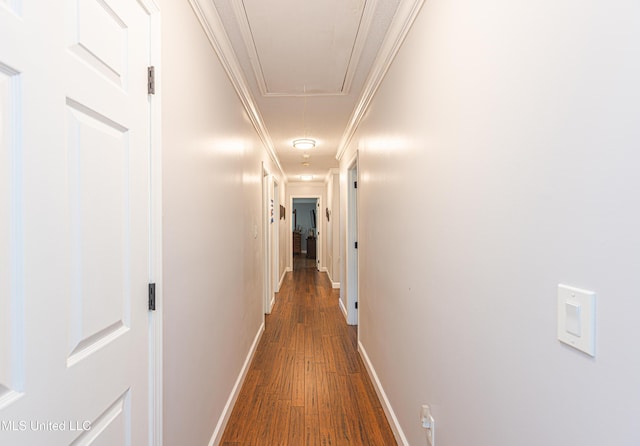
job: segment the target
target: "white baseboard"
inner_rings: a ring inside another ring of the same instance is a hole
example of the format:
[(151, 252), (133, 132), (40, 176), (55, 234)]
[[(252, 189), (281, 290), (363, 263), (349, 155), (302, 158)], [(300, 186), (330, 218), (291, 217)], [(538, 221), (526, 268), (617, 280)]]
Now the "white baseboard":
[(325, 267), (324, 270), (326, 271), (330, 281), (333, 289), (339, 289), (340, 287), (340, 282), (334, 282), (332, 277), (330, 273), (329, 272), (328, 268)]
[(322, 272), (327, 272), (327, 273), (329, 276), (328, 271), (327, 267), (320, 267), (319, 271), (320, 270)]
[(380, 382), (373, 366), (367, 354), (365, 349), (360, 341), (358, 341), (358, 350), (363, 360), (366, 369), (373, 383), (376, 392), (381, 402), (397, 443), (404, 446), (410, 446), (406, 436), (405, 436), (397, 418)]
[(341, 310), (345, 317), (345, 320), (349, 319), (348, 318), (347, 310), (343, 303), (342, 299), (339, 299), (339, 305)]
[(264, 321), (260, 327), (246, 358), (242, 368), (224, 408), (209, 442), (207, 446), (219, 445), (221, 438), (234, 406), (254, 355), (265, 328)]
[(283, 272), (279, 281), (278, 289), (279, 291), (282, 287), (283, 282), (285, 278), (286, 274), (289, 270), (288, 266)]

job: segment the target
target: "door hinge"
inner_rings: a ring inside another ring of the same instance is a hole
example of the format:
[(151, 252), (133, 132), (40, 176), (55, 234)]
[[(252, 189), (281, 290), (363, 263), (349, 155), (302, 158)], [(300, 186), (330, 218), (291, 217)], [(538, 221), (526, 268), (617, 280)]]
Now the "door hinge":
[(358, 309), (358, 303), (356, 300), (355, 305), (355, 309)]
[(358, 242), (356, 242), (358, 241), (354, 242), (354, 248), (357, 249), (358, 249)]
[(155, 94), (155, 70), (154, 66), (149, 66), (148, 69), (148, 94), (151, 95)]
[(149, 283), (148, 288), (148, 308), (151, 312), (156, 310), (156, 296), (155, 283)]
[(358, 182), (356, 181), (354, 181), (354, 187), (356, 190), (358, 186)]

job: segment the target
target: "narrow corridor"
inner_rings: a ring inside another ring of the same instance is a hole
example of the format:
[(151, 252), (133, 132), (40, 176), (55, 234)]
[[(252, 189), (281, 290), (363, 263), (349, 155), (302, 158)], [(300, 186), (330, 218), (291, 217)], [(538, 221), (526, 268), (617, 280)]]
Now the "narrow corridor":
[(339, 291), (333, 290), (327, 276), (316, 271), (312, 260), (295, 258), (294, 272), (288, 274), (276, 299), (272, 314), (266, 316), (266, 328), (221, 441), (222, 446), (275, 445), (396, 445), (395, 440), (376, 394), (357, 351), (356, 327), (347, 325), (339, 307)]

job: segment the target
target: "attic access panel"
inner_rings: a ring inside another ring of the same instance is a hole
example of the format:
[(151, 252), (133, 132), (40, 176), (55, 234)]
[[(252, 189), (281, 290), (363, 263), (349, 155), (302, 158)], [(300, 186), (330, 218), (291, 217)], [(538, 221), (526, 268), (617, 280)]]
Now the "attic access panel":
[(237, 13), (260, 89), (265, 96), (336, 95), (347, 93), (363, 47), (366, 33), (364, 24), (367, 0), (236, 0)]

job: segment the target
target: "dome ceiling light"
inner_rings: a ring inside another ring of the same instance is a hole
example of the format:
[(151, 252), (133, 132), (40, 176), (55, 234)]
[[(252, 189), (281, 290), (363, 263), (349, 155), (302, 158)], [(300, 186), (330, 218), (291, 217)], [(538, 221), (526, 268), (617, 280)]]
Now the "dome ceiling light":
[(297, 139), (293, 141), (293, 147), (297, 149), (304, 150), (306, 150), (314, 148), (316, 144), (316, 141), (312, 139), (308, 138), (300, 138), (302, 139)]

